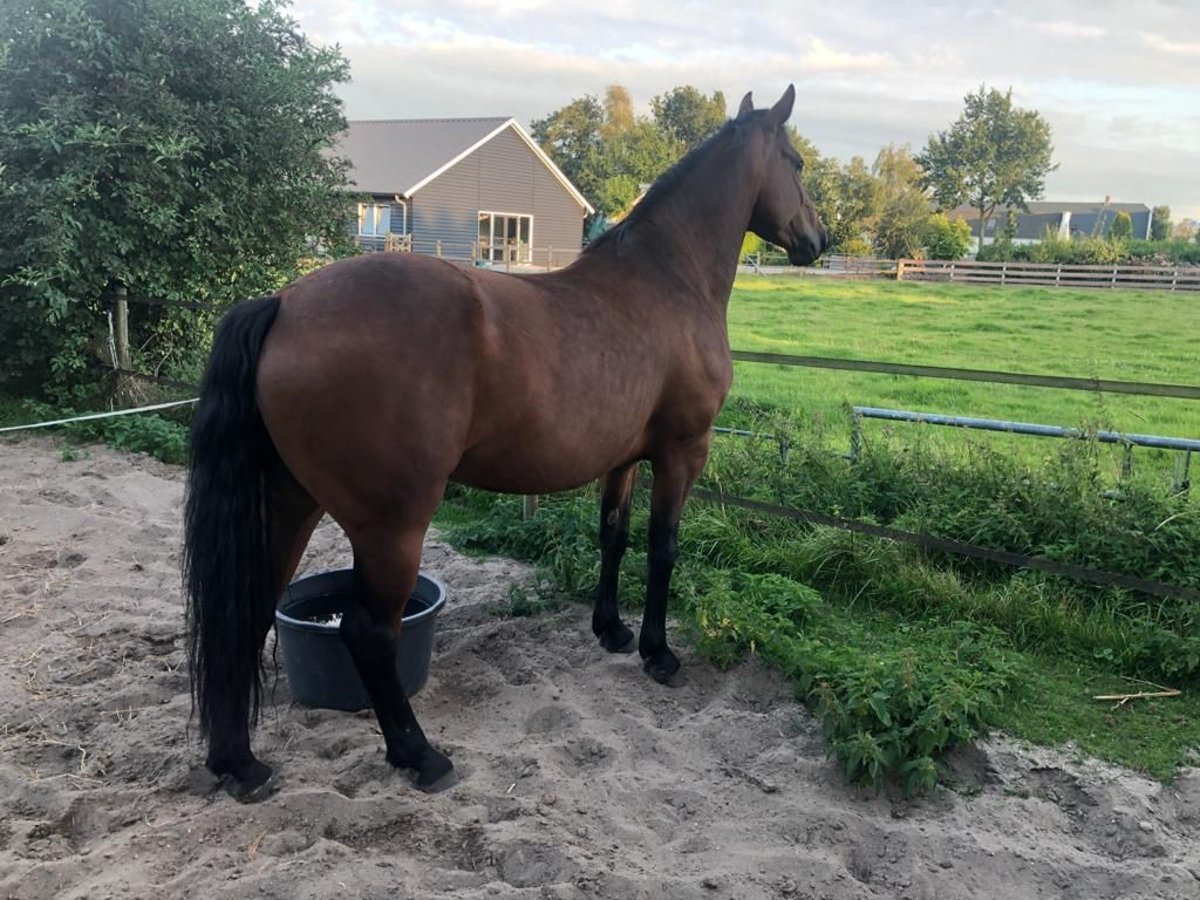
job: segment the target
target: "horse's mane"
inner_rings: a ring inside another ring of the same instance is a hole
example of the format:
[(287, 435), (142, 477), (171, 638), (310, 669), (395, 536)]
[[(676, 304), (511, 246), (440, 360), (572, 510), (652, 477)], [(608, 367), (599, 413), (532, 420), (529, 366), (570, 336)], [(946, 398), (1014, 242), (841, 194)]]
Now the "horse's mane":
[(746, 119), (729, 119), (713, 134), (691, 151), (655, 180), (642, 198), (624, 219), (595, 238), (584, 248), (581, 255), (599, 251), (618, 243), (638, 227), (639, 223), (652, 214), (664, 196), (673, 193), (678, 184), (688, 176), (718, 143), (736, 130), (739, 123)]

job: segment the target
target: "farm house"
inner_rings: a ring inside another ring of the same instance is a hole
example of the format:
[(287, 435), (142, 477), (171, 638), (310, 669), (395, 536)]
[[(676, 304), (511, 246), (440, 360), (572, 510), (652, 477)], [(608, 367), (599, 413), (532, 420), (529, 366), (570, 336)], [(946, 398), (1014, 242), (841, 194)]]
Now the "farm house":
[[(1026, 210), (1014, 209), (1016, 220), (1015, 244), (1040, 243), (1048, 232), (1064, 239), (1108, 236), (1117, 214), (1125, 211), (1131, 218), (1133, 238), (1145, 240), (1150, 236), (1151, 208), (1144, 203), (1106, 203), (1029, 201)], [(985, 238), (990, 242), (999, 237), (1005, 228), (1009, 207), (997, 206), (985, 223)], [(966, 220), (970, 225), (973, 238), (979, 237), (979, 211), (969, 206), (960, 206), (949, 212), (949, 218)]]
[(568, 264), (581, 250), (584, 217), (594, 209), (514, 118), (477, 118), (352, 121), (337, 150), (351, 162), (351, 184), (372, 199), (358, 204), (356, 220), (351, 224), (352, 235), (363, 250), (408, 250), (455, 259), (476, 259), (495, 264), (552, 267)]

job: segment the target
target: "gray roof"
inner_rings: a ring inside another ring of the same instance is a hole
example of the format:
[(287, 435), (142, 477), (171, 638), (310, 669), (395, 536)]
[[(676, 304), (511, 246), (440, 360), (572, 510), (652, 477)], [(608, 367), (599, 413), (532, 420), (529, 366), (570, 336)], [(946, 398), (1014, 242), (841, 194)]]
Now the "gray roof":
[[(1068, 212), (1075, 214), (1097, 214), (1106, 209), (1114, 213), (1123, 211), (1131, 214), (1149, 212), (1149, 207), (1142, 203), (1124, 203), (1112, 202), (1106, 205), (1100, 202), (1071, 202), (1031, 201), (1027, 203), (1028, 213), (1014, 207), (1018, 216), (1030, 214), (1037, 215), (1044, 215)], [(950, 211), (954, 217), (978, 219), (978, 211), (971, 206), (961, 205)], [(997, 206), (991, 216), (1004, 222), (1007, 206)]]
[(340, 136), (336, 152), (350, 161), (350, 182), (353, 187), (366, 193), (410, 196), (424, 185), (505, 129), (512, 128), (582, 207), (591, 212), (593, 208), (514, 118), (498, 117), (473, 118), (385, 120), (362, 120), (349, 122), (347, 131)]
[[(1054, 213), (1021, 213), (1017, 215), (1015, 238), (1025, 240), (1040, 240), (1044, 237), (1047, 227), (1057, 233), (1061, 226), (1064, 213), (1056, 212)], [(1002, 209), (998, 215), (994, 215), (988, 220), (984, 235), (990, 238), (1000, 236), (1005, 226), (1007, 217)], [(977, 217), (959, 216), (955, 210), (956, 216), (968, 222), (973, 236), (979, 237), (979, 221)]]
[(419, 184), (502, 128), (510, 120), (502, 117), (483, 118), (352, 121), (339, 141), (338, 152), (351, 162), (350, 178), (355, 188), (370, 193), (398, 193), (406, 196)]
[(1029, 213), (1040, 214), (1059, 212), (1069, 212), (1073, 214), (1090, 213), (1098, 213), (1105, 209), (1117, 212), (1123, 211), (1131, 214), (1141, 212), (1150, 212), (1149, 207), (1142, 203), (1129, 203), (1111, 202), (1106, 205), (1100, 202), (1063, 202), (1033, 201), (1028, 203)]

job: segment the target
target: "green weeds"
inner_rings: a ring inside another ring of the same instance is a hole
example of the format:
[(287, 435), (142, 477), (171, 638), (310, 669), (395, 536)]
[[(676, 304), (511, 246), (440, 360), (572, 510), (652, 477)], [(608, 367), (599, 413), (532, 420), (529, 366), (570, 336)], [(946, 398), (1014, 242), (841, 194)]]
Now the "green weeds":
[[(892, 777), (908, 792), (934, 783), (941, 753), (993, 726), (1056, 741), (1100, 714), (1088, 692), (1103, 679), (1152, 679), (1192, 685), (1200, 672), (1200, 612), (1192, 602), (1141, 595), (919, 550), (909, 545), (811, 526), (758, 513), (693, 501), (686, 509), (672, 603), (681, 627), (706, 657), (724, 667), (754, 652), (787, 673), (821, 721), (830, 751), (852, 780), (874, 783)], [(718, 438), (703, 482), (733, 494), (871, 521), (1192, 587), (1200, 585), (1200, 518), (1187, 498), (1170, 495), (1150, 478), (1126, 480), (1111, 494), (1101, 456), (1088, 441), (1067, 442), (1038, 464), (1009, 460), (985, 450), (966, 454), (878, 439), (866, 441), (853, 463), (829, 451), (817, 425), (761, 412), (751, 424), (771, 439)], [(519, 499), (456, 491), (449, 537), (467, 547), (537, 561), (546, 577), (573, 597), (591, 597), (598, 573), (596, 492), (592, 488), (544, 499), (534, 519), (522, 520)], [(1159, 774), (1186, 759), (1200, 729), (1169, 725), (1154, 741), (1146, 740), (1142, 708), (1133, 717), (1120, 710), (1115, 728), (1089, 730), (1088, 750)], [(632, 518), (633, 537), (622, 575), (622, 603), (640, 607), (645, 576), (645, 492), (638, 491)], [(780, 437), (789, 438), (786, 462), (778, 450)], [(1137, 725), (1141, 739), (1133, 740), (1125, 730)]]

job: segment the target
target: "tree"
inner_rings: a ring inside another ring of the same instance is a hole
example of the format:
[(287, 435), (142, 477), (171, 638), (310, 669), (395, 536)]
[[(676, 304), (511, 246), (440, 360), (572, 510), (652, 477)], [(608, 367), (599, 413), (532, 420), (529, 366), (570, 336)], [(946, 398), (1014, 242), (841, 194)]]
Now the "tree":
[(854, 255), (871, 252), (867, 240), (875, 226), (881, 207), (882, 196), (878, 182), (867, 168), (862, 157), (855, 157), (844, 167), (832, 158), (820, 158), (810, 167), (806, 167), (804, 180), (819, 216), (829, 235), (829, 250)]
[(654, 121), (664, 136), (675, 144), (676, 153), (681, 156), (698, 145), (722, 126), (728, 118), (723, 93), (718, 90), (708, 97), (691, 85), (683, 85), (652, 99), (651, 106)]
[(607, 142), (617, 140), (626, 135), (633, 129), (635, 122), (632, 100), (627, 88), (618, 84), (613, 84), (606, 87), (604, 103), (604, 121), (601, 127), (601, 138)]
[(626, 131), (603, 145), (600, 160), (601, 182), (599, 204), (592, 204), (609, 216), (626, 209), (643, 189), (676, 161), (672, 146), (648, 119), (638, 117)]
[(1150, 239), (1156, 241), (1167, 240), (1170, 236), (1172, 228), (1170, 206), (1160, 205), (1153, 208), (1152, 212), (1150, 230)]
[[(338, 50), (313, 47), (275, 0), (252, 6), (236, 0), (0, 0), (0, 297), (5, 313), (0, 322), (0, 379), (19, 380), (23, 389), (81, 381), (95, 360), (90, 348), (104, 319), (101, 299), (111, 284), (126, 285), (131, 293), (173, 299), (204, 299), (223, 302), (275, 289), (296, 272), (301, 257), (313, 254), (313, 245), (342, 243), (348, 212), (344, 163), (330, 154), (346, 122), (332, 88), (347, 77), (347, 63)], [(149, 365), (196, 366), (210, 322), (187, 310), (139, 307), (130, 321), (134, 346), (147, 342), (160, 356)]]
[(1027, 210), (1026, 199), (1042, 196), (1046, 175), (1055, 168), (1052, 162), (1051, 126), (1035, 111), (1019, 109), (1013, 105), (1011, 88), (1007, 93), (981, 87), (978, 92), (966, 95), (964, 112), (950, 129), (933, 135), (916, 160), (923, 170), (922, 185), (931, 191), (936, 202), (946, 210), (966, 203), (979, 212), (981, 248), (985, 223), (1000, 203)]
[(620, 85), (610, 85), (606, 90), (604, 103), (589, 95), (578, 98), (531, 125), (531, 133), (544, 150), (597, 210), (597, 217), (609, 217), (626, 208), (640, 193), (642, 186), (651, 182), (678, 158), (677, 149), (648, 118), (634, 116), (628, 91)]
[(595, 96), (587, 95), (576, 99), (542, 119), (534, 121), (531, 125), (532, 136), (572, 183), (596, 206), (602, 177), (599, 168), (602, 146), (602, 130), (605, 120), (603, 107)]
[(1133, 230), (1132, 219), (1128, 212), (1123, 211), (1119, 211), (1114, 218), (1110, 231), (1110, 238), (1114, 241), (1127, 241), (1131, 239), (1133, 234)]
[(921, 249), (931, 215), (928, 201), (924, 194), (918, 190), (908, 188), (886, 200), (876, 225), (874, 242), (876, 251), (887, 258), (894, 259), (915, 257)]
[(881, 209), (875, 226), (874, 243), (877, 252), (892, 259), (918, 255), (931, 213), (927, 197), (920, 187), (921, 171), (907, 146), (897, 148), (890, 144), (879, 152), (871, 171), (878, 183), (881, 196)]
[(890, 143), (886, 147), (882, 148), (877, 156), (871, 171), (879, 181), (886, 196), (891, 197), (909, 188), (919, 188), (922, 174), (920, 166), (914, 158), (908, 145), (898, 147)]

